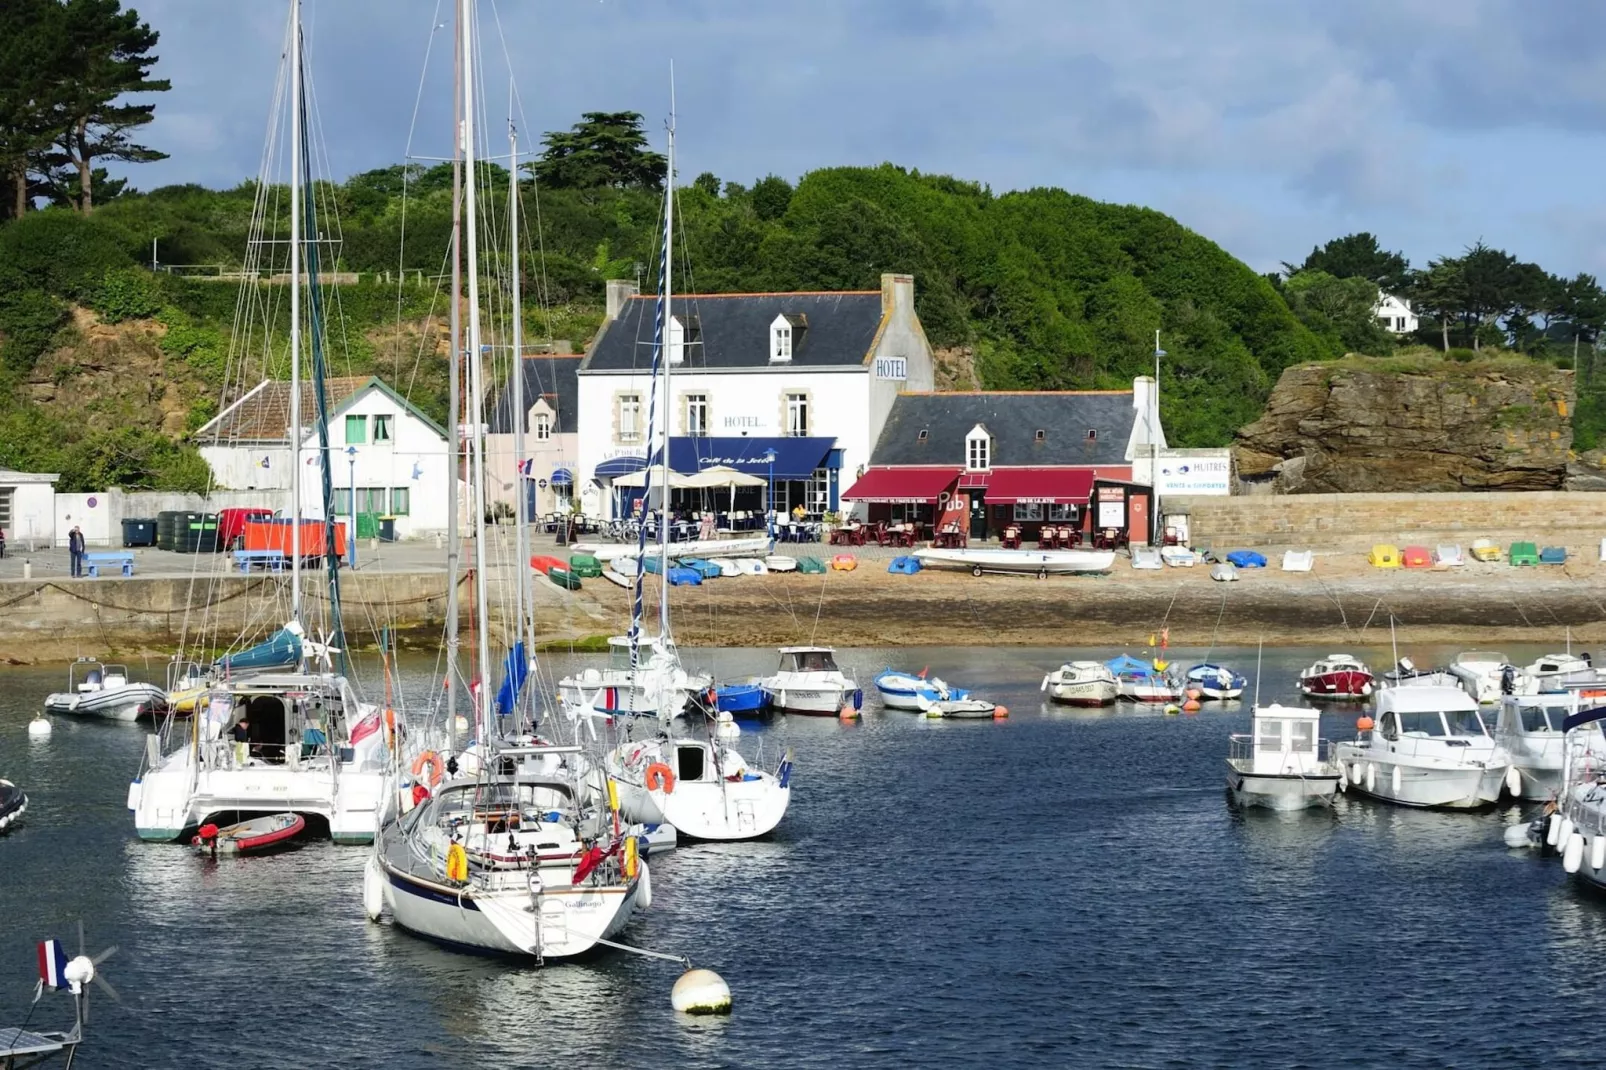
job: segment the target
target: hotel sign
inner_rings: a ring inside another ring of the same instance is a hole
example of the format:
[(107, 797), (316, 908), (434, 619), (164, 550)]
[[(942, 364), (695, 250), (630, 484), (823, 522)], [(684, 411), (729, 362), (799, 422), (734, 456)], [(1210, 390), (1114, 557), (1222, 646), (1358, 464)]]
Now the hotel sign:
[(723, 426), (727, 429), (736, 429), (740, 428), (751, 429), (757, 429), (761, 426), (759, 418), (754, 416), (725, 416), (723, 420)]
[(874, 361), (874, 378), (881, 380), (890, 380), (903, 381), (907, 379), (907, 359), (902, 357), (876, 357)]

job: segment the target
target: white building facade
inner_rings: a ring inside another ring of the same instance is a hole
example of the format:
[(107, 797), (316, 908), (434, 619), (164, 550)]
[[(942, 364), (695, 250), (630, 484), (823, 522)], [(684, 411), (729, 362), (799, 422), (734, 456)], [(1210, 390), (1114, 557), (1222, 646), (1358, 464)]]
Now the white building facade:
[[(348, 518), (354, 510), (360, 517), (393, 518), (398, 539), (446, 531), (450, 469), (448, 439), (444, 430), (378, 378), (331, 379), (327, 382), (329, 463), (334, 517)], [(283, 495), (276, 507), (289, 515), (291, 479), (299, 479), (302, 517), (324, 519), (322, 474), (316, 400), (310, 387), (303, 385), (301, 445), (293, 458), (289, 443), (289, 384), (265, 380), (196, 432), (194, 439), (212, 471), (215, 489), (268, 491)], [(359, 521), (359, 534), (369, 522)]]
[(1374, 308), (1374, 313), (1384, 328), (1395, 334), (1414, 334), (1419, 328), (1419, 318), (1411, 308), (1409, 302), (1391, 294), (1381, 293), (1377, 304)]
[[(684, 475), (721, 465), (764, 478), (773, 486), (775, 508), (787, 513), (799, 506), (813, 515), (840, 510), (840, 495), (864, 466), (900, 391), (929, 391), (934, 387), (931, 351), (914, 309), (914, 280), (911, 276), (887, 274), (880, 291), (676, 296), (668, 334), (670, 466)], [(648, 454), (647, 428), (654, 404), (651, 368), (655, 297), (636, 295), (631, 284), (614, 282), (609, 285), (608, 317), (578, 373), (580, 421), (575, 475), (582, 508), (592, 516), (615, 517), (635, 510), (640, 493), (615, 487), (612, 480), (643, 468)], [(660, 386), (657, 419), (663, 421), (663, 394)]]
[(584, 356), (577, 354), (528, 354), (522, 362), (524, 377), (524, 449), (522, 460), (516, 455), (515, 418), (511, 381), (501, 386), (492, 405), (486, 441), (487, 495), (492, 505), (513, 509), (521, 486), (525, 494), (527, 517), (534, 518), (571, 511), (575, 496), (578, 443), (578, 403), (577, 370)]
[[(61, 478), (56, 473), (27, 473), (0, 469), (0, 533), (4, 534), (8, 553), (24, 548), (53, 545), (56, 534), (55, 483)], [(69, 527), (61, 532), (63, 544)]]

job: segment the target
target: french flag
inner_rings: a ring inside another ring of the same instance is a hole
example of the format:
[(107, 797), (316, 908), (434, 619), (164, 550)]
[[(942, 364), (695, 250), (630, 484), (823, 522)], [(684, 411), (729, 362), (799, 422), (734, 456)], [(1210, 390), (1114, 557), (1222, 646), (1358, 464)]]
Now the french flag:
[(532, 475), (533, 469), (533, 458), (528, 458), (519, 465), (521, 473), (526, 476)]
[(38, 944), (38, 957), (40, 981), (42, 985), (56, 989), (63, 989), (69, 987), (65, 975), (67, 956), (58, 940), (49, 939)]

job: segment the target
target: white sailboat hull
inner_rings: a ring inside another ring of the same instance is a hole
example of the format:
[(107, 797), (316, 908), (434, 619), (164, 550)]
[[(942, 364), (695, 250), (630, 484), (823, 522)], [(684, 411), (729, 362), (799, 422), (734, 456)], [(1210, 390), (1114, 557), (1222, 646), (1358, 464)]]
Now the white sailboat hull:
[(786, 814), (790, 799), (790, 762), (784, 762), (780, 776), (751, 770), (736, 751), (721, 747), (721, 762), (717, 770), (705, 758), (703, 779), (646, 785), (646, 770), (657, 762), (676, 769), (674, 739), (623, 745), (606, 755), (605, 770), (618, 787), (621, 813), (630, 821), (646, 825), (669, 824), (680, 834), (692, 839), (710, 841), (735, 841), (759, 838), (772, 832)]

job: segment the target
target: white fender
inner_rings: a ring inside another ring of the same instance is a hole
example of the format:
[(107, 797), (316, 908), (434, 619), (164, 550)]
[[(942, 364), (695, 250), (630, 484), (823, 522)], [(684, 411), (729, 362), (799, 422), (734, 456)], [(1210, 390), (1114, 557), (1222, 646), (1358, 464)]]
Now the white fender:
[(1563, 856), (1564, 871), (1571, 875), (1577, 873), (1581, 867), (1584, 850), (1584, 838), (1581, 833), (1573, 832), (1567, 841)]
[(645, 860), (638, 862), (639, 870), (637, 898), (639, 907), (643, 909), (651, 908), (652, 902), (652, 891), (649, 866)]
[(1376, 782), (1376, 768), (1374, 763), (1367, 763), (1365, 777), (1366, 789), (1368, 793), (1375, 794)]
[(379, 922), (382, 913), (384, 901), (384, 877), (377, 856), (371, 855), (365, 866), (363, 884), (363, 904), (365, 912), (371, 922)]
[(1574, 824), (1570, 818), (1563, 817), (1561, 821), (1556, 842), (1556, 846), (1558, 850), (1565, 850), (1566, 847), (1574, 830)]
[(1400, 766), (1396, 765), (1392, 768), (1391, 777), (1391, 791), (1396, 796), (1400, 795), (1401, 789), (1402, 776)]
[(1361, 785), (1363, 776), (1361, 763), (1357, 761), (1351, 763), (1350, 770), (1350, 781), (1353, 785), (1358, 787)]
[(1515, 766), (1510, 766), (1507, 771), (1505, 782), (1507, 790), (1514, 799), (1520, 798), (1522, 787), (1522, 778), (1520, 772)]
[(1545, 844), (1552, 847), (1556, 846), (1559, 840), (1559, 830), (1561, 819), (1559, 813), (1551, 813), (1548, 818), (1546, 825)]
[(1047, 691), (1052, 673), (1048, 674), (1045, 674), (1040, 685), (1040, 693)]
[(1606, 835), (1596, 835), (1590, 842), (1590, 868), (1597, 871), (1606, 866)]

